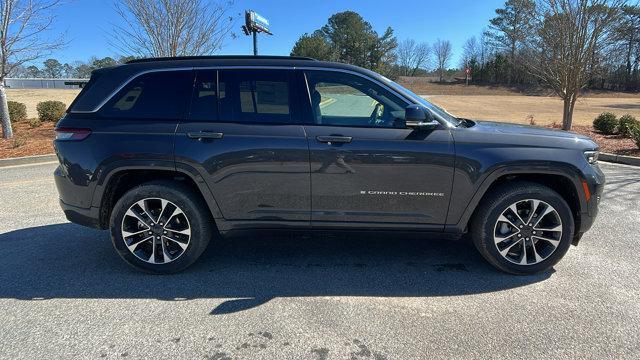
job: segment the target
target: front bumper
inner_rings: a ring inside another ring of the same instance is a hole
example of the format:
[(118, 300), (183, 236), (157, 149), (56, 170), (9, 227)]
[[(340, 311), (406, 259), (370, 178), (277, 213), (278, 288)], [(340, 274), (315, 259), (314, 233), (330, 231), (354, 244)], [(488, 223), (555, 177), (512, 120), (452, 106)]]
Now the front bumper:
[(589, 197), (586, 201), (586, 207), (583, 207), (580, 212), (580, 220), (574, 235), (573, 244), (576, 245), (584, 234), (586, 232), (591, 228), (597, 216), (599, 204), (601, 200), (605, 184), (605, 177), (597, 165), (591, 167), (591, 171), (587, 173), (584, 180), (586, 183), (589, 193)]

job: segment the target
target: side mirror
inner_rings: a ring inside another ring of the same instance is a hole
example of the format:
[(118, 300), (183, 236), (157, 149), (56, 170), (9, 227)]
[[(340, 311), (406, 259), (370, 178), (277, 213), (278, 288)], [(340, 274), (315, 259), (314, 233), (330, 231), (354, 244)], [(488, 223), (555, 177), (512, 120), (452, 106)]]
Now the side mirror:
[(431, 130), (435, 129), (439, 126), (439, 122), (438, 122), (433, 118), (432, 114), (426, 111), (417, 105), (409, 105), (405, 111), (405, 123), (407, 127), (416, 129), (417, 130)]

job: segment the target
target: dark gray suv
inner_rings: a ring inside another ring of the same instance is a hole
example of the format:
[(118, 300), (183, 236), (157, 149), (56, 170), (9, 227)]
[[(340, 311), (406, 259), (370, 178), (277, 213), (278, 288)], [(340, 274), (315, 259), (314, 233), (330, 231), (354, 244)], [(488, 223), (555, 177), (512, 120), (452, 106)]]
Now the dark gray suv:
[(344, 64), (322, 62), (307, 58), (223, 56), (136, 60), (125, 65), (94, 71), (90, 80), (57, 125), (55, 147), (60, 162), (55, 177), (62, 207), (69, 221), (101, 229), (110, 229), (114, 246), (123, 259), (138, 268), (161, 274), (185, 269), (201, 255), (211, 239), (238, 231), (271, 229), (389, 231), (421, 232), (426, 236), (455, 238), (469, 232), (480, 253), (496, 268), (515, 274), (534, 273), (551, 267), (563, 257), (571, 243), (576, 244), (593, 223), (605, 178), (597, 166), (598, 146), (589, 138), (572, 133), (540, 128), (457, 118), (390, 80), (368, 70)]

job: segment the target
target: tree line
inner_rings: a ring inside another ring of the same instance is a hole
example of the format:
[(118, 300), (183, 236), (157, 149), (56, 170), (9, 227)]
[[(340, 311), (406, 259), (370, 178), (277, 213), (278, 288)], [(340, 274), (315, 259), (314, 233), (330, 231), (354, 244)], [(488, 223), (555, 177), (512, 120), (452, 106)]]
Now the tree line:
[(564, 101), (563, 128), (569, 131), (575, 102), (584, 89), (640, 91), (640, 5), (630, 5), (624, 0), (507, 0), (501, 8), (495, 10), (495, 15), (480, 35), (469, 38), (461, 49), (460, 64), (452, 69), (453, 49), (450, 41), (439, 39), (430, 44), (409, 39), (398, 41), (390, 27), (381, 35), (374, 31), (371, 25), (357, 13), (348, 11), (332, 15), (325, 26), (311, 33), (303, 34), (294, 45), (290, 55), (309, 56), (321, 60), (346, 62), (371, 69), (391, 78), (402, 76), (421, 76), (433, 71), (441, 82), (450, 74), (455, 74), (468, 69), (471, 82), (481, 84), (500, 84), (514, 86), (539, 86), (550, 89)]
[(99, 58), (93, 57), (86, 61), (76, 61), (69, 63), (62, 63), (58, 60), (54, 58), (48, 58), (39, 66), (33, 64), (26, 66), (16, 66), (7, 76), (13, 78), (69, 78), (88, 79), (93, 71), (97, 69), (124, 64), (129, 61), (138, 58), (134, 56), (121, 56), (116, 59), (109, 57)]

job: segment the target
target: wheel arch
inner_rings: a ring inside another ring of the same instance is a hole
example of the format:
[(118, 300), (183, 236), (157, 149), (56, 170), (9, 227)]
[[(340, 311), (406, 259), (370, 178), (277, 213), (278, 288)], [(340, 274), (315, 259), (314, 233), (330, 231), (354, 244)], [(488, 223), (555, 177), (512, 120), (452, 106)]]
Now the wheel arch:
[(188, 168), (182, 167), (177, 169), (173, 166), (165, 166), (157, 164), (144, 164), (130, 165), (119, 167), (113, 167), (113, 170), (106, 173), (99, 179), (93, 198), (92, 205), (99, 208), (99, 221), (100, 227), (104, 229), (108, 228), (109, 217), (116, 201), (127, 191), (140, 184), (154, 180), (166, 180), (179, 182), (189, 187), (205, 201), (215, 222), (222, 217), (219, 207), (206, 183), (196, 171), (191, 172)]
[(492, 171), (481, 183), (471, 199), (457, 224), (446, 226), (447, 231), (460, 232), (466, 232), (469, 224), (483, 199), (490, 195), (492, 191), (507, 183), (515, 181), (523, 181), (534, 182), (548, 187), (557, 192), (568, 204), (574, 217), (576, 229), (580, 228), (581, 212), (588, 207), (582, 187), (582, 178), (578, 169), (568, 164), (559, 164), (552, 167), (547, 164), (542, 165), (529, 165), (505, 166)]

